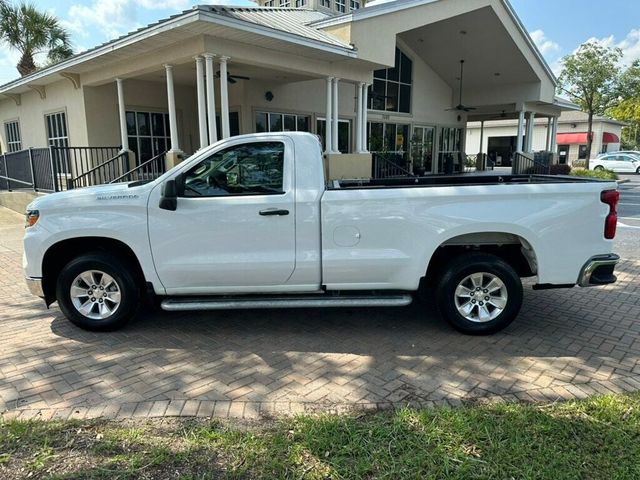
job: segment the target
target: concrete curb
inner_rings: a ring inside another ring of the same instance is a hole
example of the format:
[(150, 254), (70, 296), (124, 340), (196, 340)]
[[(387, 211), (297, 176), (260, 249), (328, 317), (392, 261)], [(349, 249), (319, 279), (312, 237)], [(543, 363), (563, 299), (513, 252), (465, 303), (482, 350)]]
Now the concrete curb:
[(631, 180), (627, 179), (619, 179), (615, 181), (619, 184), (622, 184), (631, 182)]

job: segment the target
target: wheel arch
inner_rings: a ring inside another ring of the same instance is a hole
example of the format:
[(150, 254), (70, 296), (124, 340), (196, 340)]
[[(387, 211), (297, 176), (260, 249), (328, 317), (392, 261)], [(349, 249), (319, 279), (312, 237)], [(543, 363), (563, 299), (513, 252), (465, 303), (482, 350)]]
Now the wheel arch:
[(93, 252), (103, 252), (115, 255), (122, 259), (130, 266), (136, 278), (144, 285), (146, 279), (139, 260), (131, 247), (122, 241), (113, 238), (96, 236), (83, 236), (58, 241), (49, 247), (44, 254), (42, 264), (43, 290), (47, 306), (56, 301), (56, 283), (61, 270), (66, 265), (73, 259), (81, 255)]
[(507, 262), (517, 273), (521, 277), (528, 277), (536, 275), (538, 271), (538, 261), (534, 248), (529, 241), (519, 234), (502, 231), (478, 232), (460, 234), (446, 239), (438, 245), (430, 258), (425, 273), (424, 284), (437, 279), (439, 274), (451, 259), (464, 253), (477, 251), (493, 254)]

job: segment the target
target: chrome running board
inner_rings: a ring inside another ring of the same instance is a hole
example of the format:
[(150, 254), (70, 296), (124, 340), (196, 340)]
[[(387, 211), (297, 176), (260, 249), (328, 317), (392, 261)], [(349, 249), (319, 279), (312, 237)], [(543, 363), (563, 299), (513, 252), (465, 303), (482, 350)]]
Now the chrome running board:
[(271, 297), (263, 296), (253, 298), (249, 297), (172, 297), (161, 301), (161, 308), (166, 311), (186, 311), (209, 310), (238, 309), (302, 308), (341, 307), (399, 307), (409, 305), (412, 301), (412, 296), (407, 294), (368, 296), (364, 295), (354, 296), (318, 296), (275, 296)]

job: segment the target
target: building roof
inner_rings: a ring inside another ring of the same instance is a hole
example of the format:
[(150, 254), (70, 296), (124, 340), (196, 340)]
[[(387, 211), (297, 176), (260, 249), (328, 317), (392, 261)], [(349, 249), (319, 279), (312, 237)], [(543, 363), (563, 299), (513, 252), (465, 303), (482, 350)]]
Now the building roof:
[[(559, 118), (559, 122), (564, 123), (574, 123), (578, 122), (580, 123), (588, 121), (588, 113), (581, 111), (567, 111), (562, 113), (561, 117)], [(593, 120), (595, 122), (600, 122), (621, 125), (626, 125), (626, 123), (606, 117), (607, 116), (594, 115)]]
[(52, 74), (63, 72), (67, 69), (115, 50), (166, 29), (170, 29), (181, 24), (188, 19), (207, 19), (211, 21), (223, 23), (232, 28), (250, 28), (260, 34), (280, 37), (284, 40), (296, 44), (305, 44), (314, 48), (325, 49), (355, 57), (355, 47), (309, 24), (330, 16), (324, 13), (305, 9), (282, 8), (197, 5), (190, 9), (163, 19), (77, 54), (70, 58), (44, 68), (24, 77), (16, 79), (0, 86), (0, 94), (8, 92), (13, 88), (27, 84)]
[(307, 38), (347, 48), (353, 48), (352, 46), (329, 34), (309, 24), (332, 17), (321, 12), (308, 9), (271, 7), (242, 7), (201, 5), (194, 8), (210, 11), (216, 14), (221, 15), (301, 36)]

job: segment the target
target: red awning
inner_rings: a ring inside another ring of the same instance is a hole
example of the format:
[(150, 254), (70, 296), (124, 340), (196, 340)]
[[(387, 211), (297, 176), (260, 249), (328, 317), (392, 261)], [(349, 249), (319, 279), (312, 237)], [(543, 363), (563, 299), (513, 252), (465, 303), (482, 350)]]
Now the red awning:
[(587, 144), (587, 133), (585, 132), (583, 133), (557, 133), (557, 145), (574, 144)]
[[(587, 144), (587, 132), (581, 133), (557, 133), (557, 144), (561, 145), (564, 144)], [(619, 143), (620, 141), (618, 136), (612, 133), (604, 132), (603, 134), (602, 143), (606, 144), (611, 143)]]

